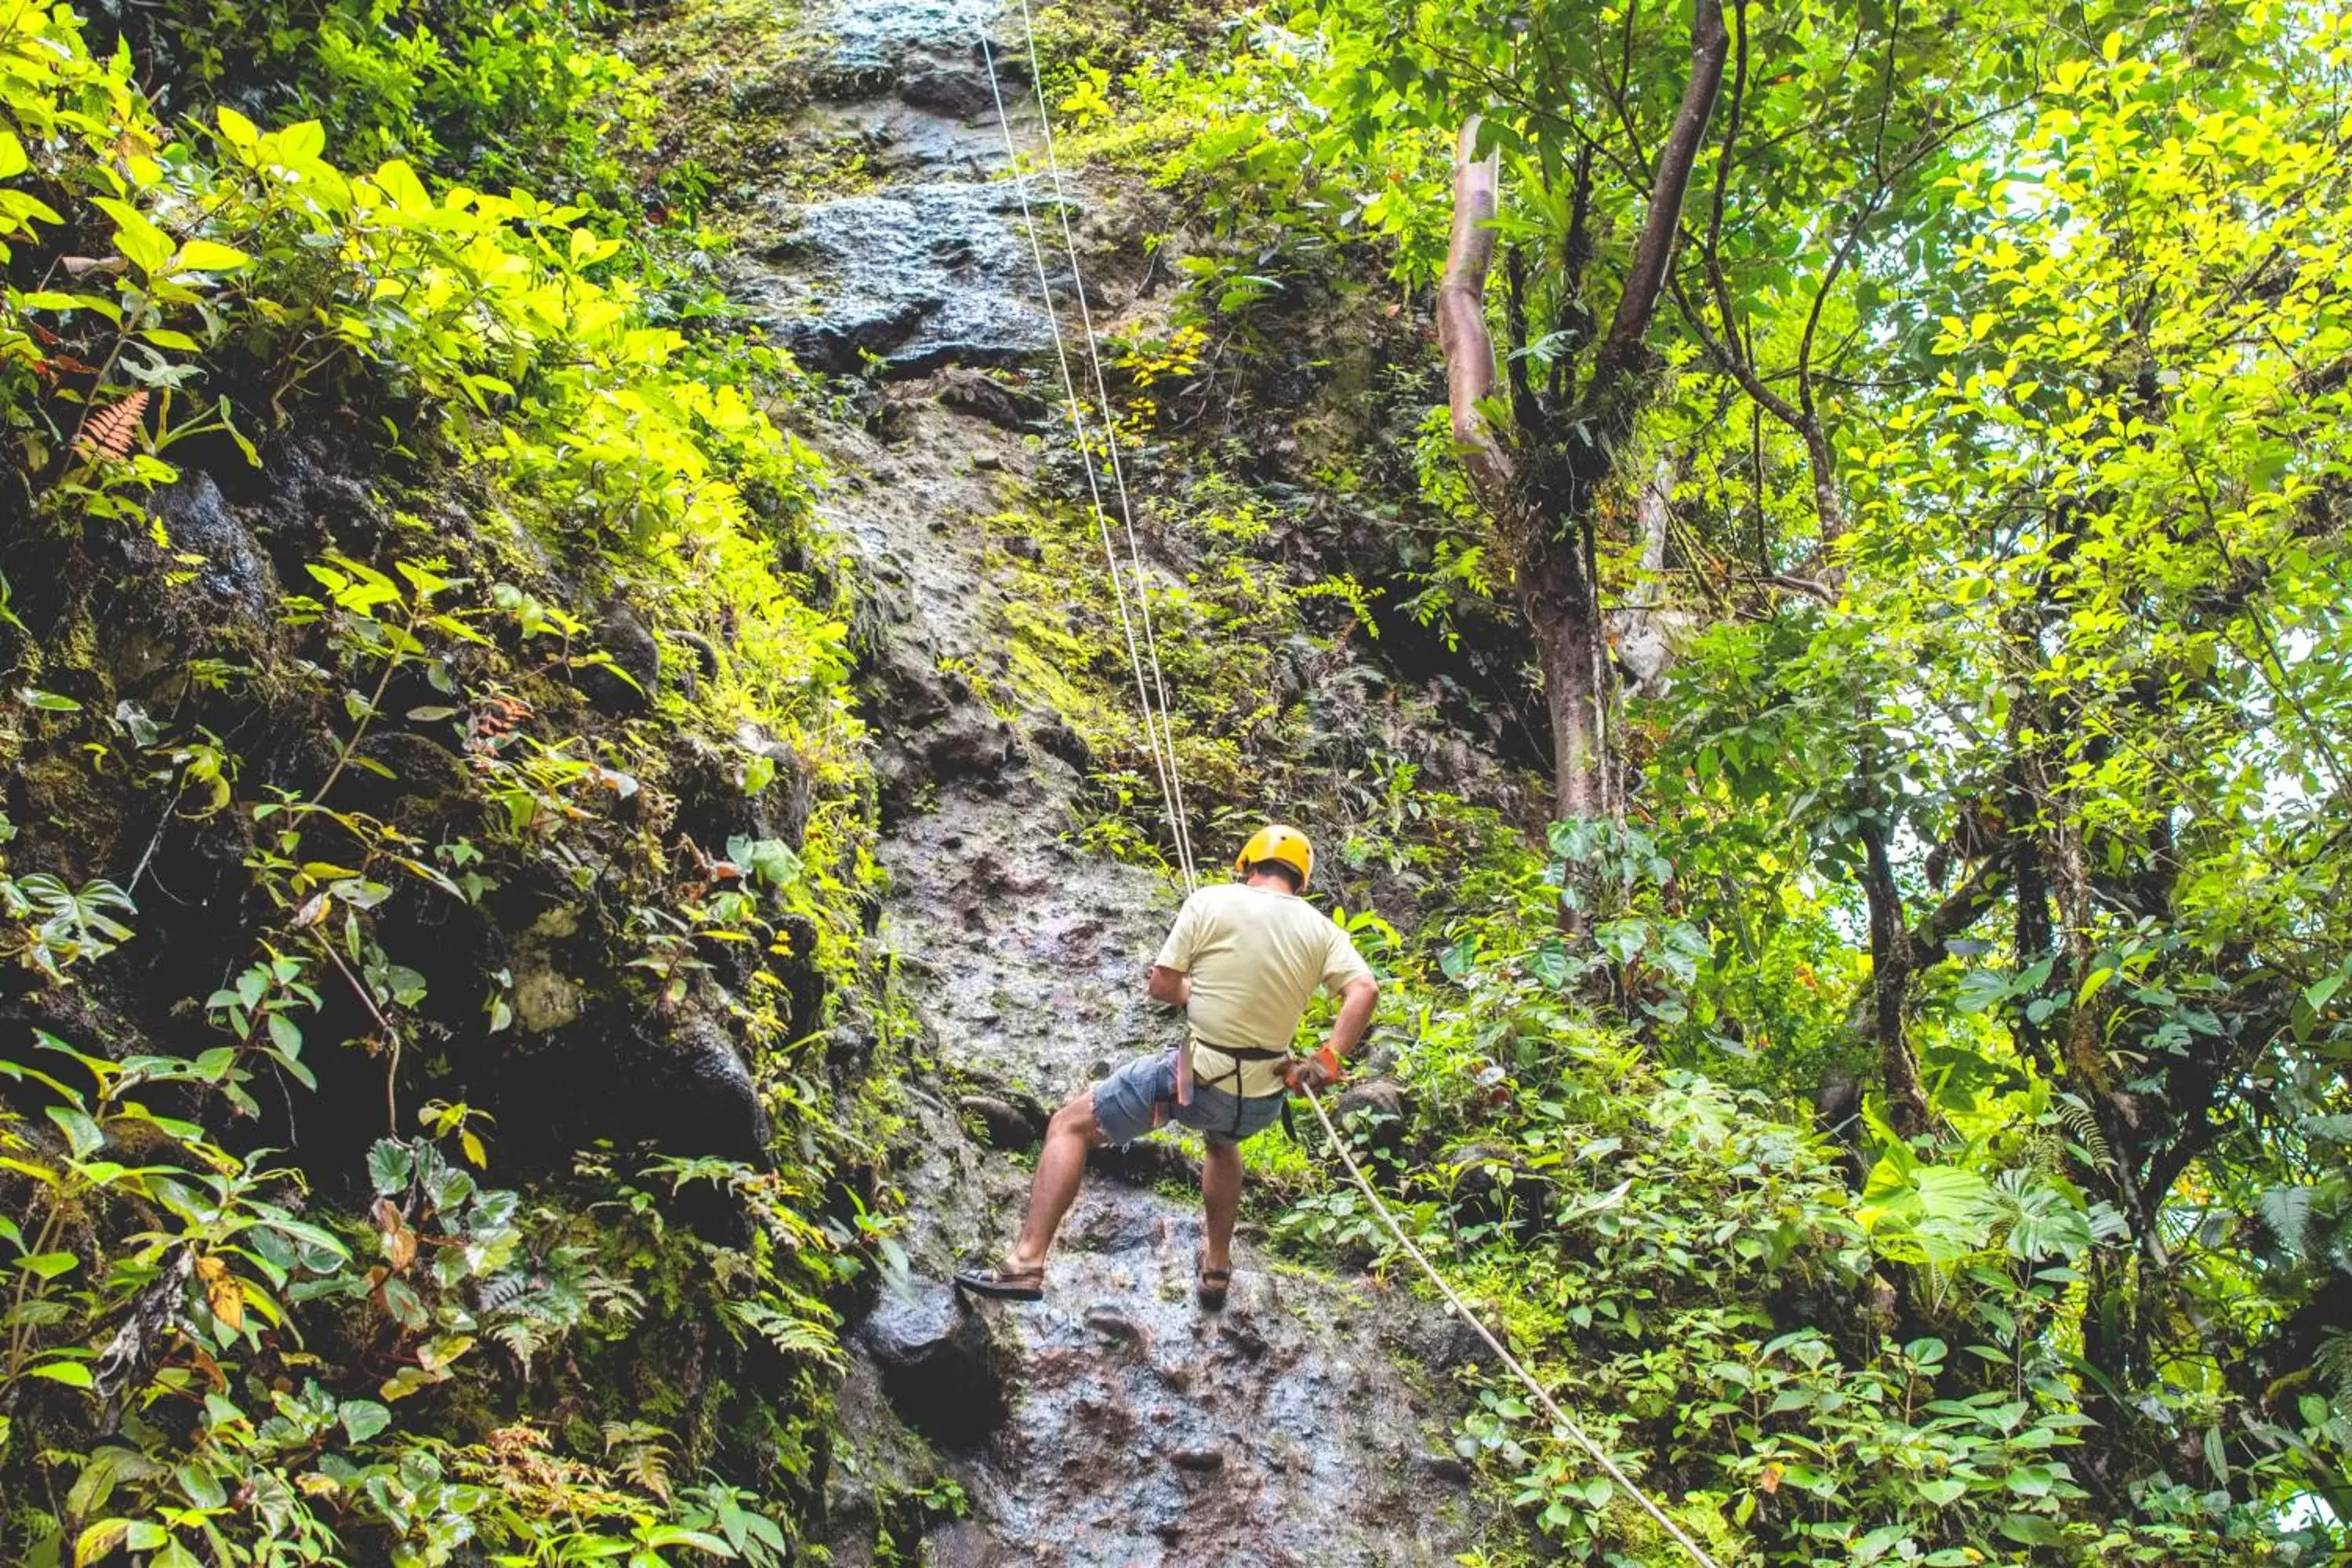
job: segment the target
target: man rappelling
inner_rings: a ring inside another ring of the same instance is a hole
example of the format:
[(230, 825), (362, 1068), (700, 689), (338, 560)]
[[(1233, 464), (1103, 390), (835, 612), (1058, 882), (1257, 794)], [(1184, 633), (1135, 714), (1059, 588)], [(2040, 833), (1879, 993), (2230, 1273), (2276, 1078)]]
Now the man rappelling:
[[(1136, 1059), (1063, 1105), (1050, 1121), (1019, 1236), (1001, 1268), (958, 1273), (957, 1286), (978, 1295), (1014, 1300), (1041, 1300), (1051, 1243), (1079, 1190), (1089, 1148), (1127, 1144), (1170, 1120), (1200, 1131), (1206, 1148), (1202, 1178), (1205, 1236), (1196, 1260), (1196, 1293), (1203, 1308), (1222, 1308), (1232, 1276), (1231, 1246), (1243, 1176), (1239, 1145), (1276, 1120), (1286, 1093), (1328, 1087), (1370, 1017), (1377, 997), (1377, 982), (1345, 931), (1299, 896), (1312, 875), (1314, 851), (1304, 833), (1278, 825), (1263, 827), (1242, 847), (1230, 884), (1201, 888), (1187, 899), (1154, 961), (1146, 986), (1151, 999), (1186, 1009), (1186, 1037), (1175, 1050)], [(1289, 1049), (1302, 1013), (1318, 986), (1340, 998), (1339, 1010), (1320, 1050), (1300, 1058)]]

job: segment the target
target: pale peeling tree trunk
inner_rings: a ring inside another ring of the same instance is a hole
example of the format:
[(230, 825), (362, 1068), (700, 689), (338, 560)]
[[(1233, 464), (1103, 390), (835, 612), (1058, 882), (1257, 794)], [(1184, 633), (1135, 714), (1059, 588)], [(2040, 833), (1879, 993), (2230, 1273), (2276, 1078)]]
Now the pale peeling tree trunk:
[(1628, 697), (1652, 698), (1664, 696), (1671, 687), (1669, 671), (1696, 617), (1673, 605), (1663, 584), (1671, 515), (1671, 498), (1676, 478), (1673, 458), (1663, 456), (1639, 498), (1636, 513), (1643, 542), (1639, 576), (1619, 607), (1608, 615), (1609, 641)]
[(1452, 432), (1475, 489), (1488, 509), (1503, 514), (1511, 507), (1516, 464), (1493, 432), (1482, 405), (1496, 387), (1496, 358), (1486, 319), (1484, 297), (1496, 244), (1492, 225), (1498, 209), (1499, 153), (1476, 157), (1480, 117), (1473, 115), (1458, 135), (1453, 187), (1454, 207), (1446, 265), (1437, 292), (1435, 312), (1439, 342), (1446, 367)]

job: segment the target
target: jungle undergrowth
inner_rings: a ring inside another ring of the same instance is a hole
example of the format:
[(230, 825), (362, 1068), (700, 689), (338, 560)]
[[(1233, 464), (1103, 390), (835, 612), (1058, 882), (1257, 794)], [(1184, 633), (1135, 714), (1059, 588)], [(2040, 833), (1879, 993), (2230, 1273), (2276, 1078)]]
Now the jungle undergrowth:
[[(384, 118), (336, 150), (315, 121), (267, 125), (227, 107), (172, 125), (66, 10), (19, 6), (1, 37), (0, 228), (13, 272), (0, 337), (14, 471), (7, 566), (45, 591), (0, 617), (19, 679), (0, 741), (11, 773), (63, 781), (93, 809), (10, 824), (0, 883), (15, 1007), (42, 1026), (2, 1061), (9, 1278), (0, 1442), (12, 1559), (294, 1562), (353, 1552), (430, 1564), (461, 1552), (786, 1559), (818, 1472), (842, 1307), (894, 1260), (888, 1178), (872, 1161), (897, 1116), (875, 1054), (907, 1037), (865, 925), (879, 885), (873, 793), (851, 704), (844, 557), (812, 524), (820, 464), (772, 421), (806, 385), (782, 357), (714, 325), (690, 230), (624, 243), (616, 214), (448, 183), (525, 147), (601, 148), (594, 114), (639, 112), (614, 57), (553, 11), (513, 46), (541, 63), (590, 58), (585, 93), (509, 101), (481, 143), (451, 151), (467, 104), (366, 174), (347, 168), (438, 84), (451, 40), (373, 62)], [(551, 1167), (533, 1058), (586, 1014), (658, 1037), (713, 1020), (750, 1065), (749, 1100), (774, 1137), (742, 1158), (614, 1150)], [(266, 546), (174, 528), (190, 495), (250, 496), (325, 452), (359, 475), (324, 516), (279, 510)], [(208, 926), (173, 916), (163, 868), (225, 878)], [(156, 994), (180, 949), (221, 955), (218, 988)], [(153, 641), (98, 634), (128, 603), (159, 629)], [(171, 14), (179, 49), (227, 18)], [(305, 1133), (300, 1159), (268, 1151), (266, 1129)]]

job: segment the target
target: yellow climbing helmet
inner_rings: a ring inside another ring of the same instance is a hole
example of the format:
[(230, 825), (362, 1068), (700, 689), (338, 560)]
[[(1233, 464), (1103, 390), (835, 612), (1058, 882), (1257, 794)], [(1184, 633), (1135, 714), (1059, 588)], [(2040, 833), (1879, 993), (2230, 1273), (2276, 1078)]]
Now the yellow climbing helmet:
[(1252, 836), (1237, 856), (1234, 865), (1235, 875), (1245, 875), (1250, 868), (1265, 861), (1278, 861), (1297, 870), (1302, 889), (1312, 875), (1314, 850), (1306, 835), (1293, 827), (1277, 824), (1265, 826)]

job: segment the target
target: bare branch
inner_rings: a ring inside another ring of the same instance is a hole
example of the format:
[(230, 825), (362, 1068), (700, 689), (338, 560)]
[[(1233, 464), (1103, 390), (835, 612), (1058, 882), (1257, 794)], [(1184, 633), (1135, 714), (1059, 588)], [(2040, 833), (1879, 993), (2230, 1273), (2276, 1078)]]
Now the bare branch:
[[(1573, 174), (1570, 216), (1560, 256), (1559, 322), (1572, 336), (1572, 345), (1579, 355), (1588, 347), (1596, 323), (1584, 296), (1584, 273), (1592, 255), (1591, 216), (1593, 148), (1588, 141), (1580, 145)], [(1572, 355), (1561, 353), (1552, 359), (1549, 379), (1549, 395), (1554, 407), (1561, 406), (1568, 394)]]

